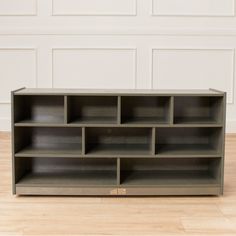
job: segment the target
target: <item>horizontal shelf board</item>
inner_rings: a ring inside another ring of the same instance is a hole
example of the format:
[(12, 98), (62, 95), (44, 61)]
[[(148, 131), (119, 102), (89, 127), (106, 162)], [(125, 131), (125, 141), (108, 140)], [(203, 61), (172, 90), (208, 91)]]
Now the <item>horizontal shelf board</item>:
[(49, 147), (51, 146), (45, 147), (41, 147), (29, 146), (16, 153), (15, 156), (34, 156), (38, 155), (47, 156), (47, 155), (51, 156), (55, 155), (56, 156), (78, 155), (80, 155), (82, 154), (82, 149), (78, 146), (82, 146), (78, 144), (73, 145), (69, 144), (70, 145), (60, 144), (60, 146), (55, 146)]
[(218, 155), (219, 157), (220, 153), (216, 151), (218, 150), (213, 149), (212, 147), (208, 145), (199, 144), (164, 144), (160, 145), (156, 145), (156, 154), (169, 156), (180, 155), (193, 155), (195, 156), (202, 155), (206, 156), (211, 155)]
[(106, 123), (102, 124), (103, 123), (98, 124), (78, 123), (67, 123), (69, 124), (61, 123), (23, 123), (19, 122), (21, 123), (15, 123), (14, 127), (69, 127), (94, 127), (92, 128), (101, 127), (115, 127), (113, 128), (121, 127), (144, 128), (150, 128), (154, 127), (158, 128), (165, 127), (188, 127), (199, 128), (203, 127), (205, 128), (210, 127), (208, 128), (215, 127), (223, 127), (223, 125), (221, 124), (163, 124), (148, 124), (134, 123), (110, 124)]
[(43, 122), (19, 122), (15, 123), (15, 126), (18, 127), (67, 127), (68, 125), (62, 122), (61, 123), (57, 123)]
[(133, 118), (124, 118), (122, 122), (122, 124), (126, 124), (137, 125), (141, 124), (141, 125), (145, 124), (152, 125), (165, 124), (169, 124), (169, 121), (168, 120), (164, 118), (152, 117), (137, 117)]
[(148, 145), (138, 144), (131, 144), (127, 145), (121, 144), (102, 144), (98, 145), (95, 145), (91, 147), (89, 147), (87, 153), (85, 154), (92, 155), (105, 155), (103, 156), (112, 155), (127, 155), (127, 156), (131, 155), (138, 156), (147, 155), (151, 155), (151, 151)]
[(165, 154), (159, 154), (155, 156), (158, 158), (164, 158), (162, 159), (169, 158), (220, 158), (222, 157), (218, 154), (201, 154), (203, 155), (197, 154), (171, 154), (173, 155), (167, 154), (169, 155)]
[(223, 124), (207, 124), (201, 123), (197, 123), (195, 124), (174, 124), (170, 127), (187, 127), (191, 128), (191, 127), (195, 128), (199, 128), (203, 127), (205, 128), (209, 128), (214, 127), (212, 128), (217, 127), (215, 128), (220, 127), (218, 128), (223, 127)]
[(17, 124), (48, 124), (46, 125), (55, 124), (63, 124), (64, 122), (64, 117), (62, 116), (56, 116), (54, 117), (50, 117), (50, 119), (26, 119), (18, 121)]
[(195, 124), (202, 125), (223, 125), (213, 119), (208, 117), (175, 117), (174, 120), (174, 124), (186, 124), (191, 125)]
[(144, 89), (91, 89), (54, 89), (56, 88), (51, 89), (49, 88), (45, 89), (25, 88), (26, 89), (19, 90), (14, 93), (16, 95), (102, 95), (107, 96), (114, 95), (112, 96), (119, 95), (131, 96), (134, 95), (145, 95), (150, 96), (148, 95), (171, 96), (169, 95), (184, 96), (223, 96), (224, 93), (213, 90), (202, 90), (198, 89), (192, 90), (166, 90)]
[(115, 186), (117, 182), (116, 181), (116, 171), (93, 171), (85, 170), (87, 171), (62, 172), (62, 171), (54, 173), (47, 173), (49, 172), (41, 173), (29, 173), (22, 177), (18, 183), (15, 185), (20, 186), (58, 186), (62, 187), (63, 186), (67, 187), (78, 186)]
[(84, 155), (78, 154), (71, 155), (73, 154), (59, 154), (61, 155), (55, 154), (29, 154), (25, 155), (20, 153), (18, 153), (14, 156), (17, 158), (27, 157), (31, 158), (32, 157), (51, 158), (89, 158), (93, 159), (100, 158), (112, 158), (110, 159), (119, 158), (124, 158), (122, 159), (129, 158), (142, 158), (153, 159), (157, 158), (161, 159), (174, 158), (222, 158), (222, 156), (218, 155), (120, 155), (122, 156), (116, 155), (106, 155), (108, 156), (100, 155), (92, 155), (88, 154)]
[(165, 170), (159, 171), (161, 170), (155, 171), (156, 170), (148, 171), (134, 171), (130, 170), (132, 171), (122, 171), (121, 174), (121, 178), (123, 179), (121, 183), (121, 186), (133, 186), (131, 185), (141, 186), (190, 186), (190, 187), (198, 185), (208, 185), (213, 186), (211, 185), (217, 186), (219, 185), (219, 181), (218, 181), (210, 175), (208, 171), (180, 170), (179, 171), (175, 170)]
[[(34, 186), (16, 186), (16, 194), (25, 195), (49, 195), (80, 196), (101, 196), (106, 195), (108, 196), (113, 195), (117, 195), (118, 191), (117, 186), (111, 186), (105, 187), (101, 186), (75, 187), (64, 187), (58, 186), (54, 187)], [(218, 195), (222, 192), (220, 186), (196, 186), (192, 187), (184, 186), (180, 187), (180, 186), (166, 187), (162, 186), (143, 186), (139, 187), (135, 186), (129, 186), (125, 188), (126, 196), (158, 196), (177, 195), (181, 196), (182, 195), (186, 196), (187, 195), (195, 196), (196, 195)], [(122, 185), (118, 187), (123, 188)], [(121, 194), (117, 196), (122, 196)]]
[(51, 186), (20, 186), (16, 185), (16, 194), (23, 195), (49, 195), (56, 196), (60, 195), (67, 196), (97, 196), (110, 195), (114, 195), (114, 190), (115, 192), (117, 190), (117, 186), (74, 186), (70, 187), (58, 186), (53, 187)]
[(221, 188), (218, 184), (218, 186), (209, 186), (205, 185), (199, 186), (160, 186), (133, 186), (129, 185), (131, 186), (118, 186), (121, 188), (125, 188), (127, 197), (128, 196), (178, 196), (184, 196), (189, 195), (193, 196), (198, 195), (219, 195), (221, 192)]
[(117, 117), (113, 118), (115, 117), (89, 117), (85, 118), (77, 119), (71, 121), (69, 124), (70, 125), (79, 124), (83, 125), (87, 124), (89, 125), (106, 124), (117, 124)]

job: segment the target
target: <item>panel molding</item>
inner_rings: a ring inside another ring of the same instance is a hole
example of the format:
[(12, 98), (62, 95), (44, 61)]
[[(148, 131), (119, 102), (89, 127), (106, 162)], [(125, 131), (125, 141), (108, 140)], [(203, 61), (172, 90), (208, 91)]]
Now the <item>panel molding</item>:
[(5, 131), (10, 131), (11, 129), (11, 119), (9, 118), (4, 118), (0, 117), (0, 131), (7, 132)]
[(38, 0), (31, 0), (34, 1), (34, 6), (35, 4), (34, 8), (34, 12), (30, 13), (23, 13), (25, 12), (19, 13), (14, 13), (0, 14), (0, 17), (13, 17), (15, 16), (20, 17), (24, 16), (22, 17), (27, 16), (25, 17), (30, 16), (37, 16), (38, 14)]
[(51, 88), (54, 88), (54, 52), (60, 50), (58, 51), (69, 50), (124, 50), (133, 51), (134, 53), (134, 61), (133, 70), (134, 77), (132, 81), (133, 85), (133, 88), (136, 89), (137, 87), (137, 47), (55, 47), (51, 49), (51, 56), (52, 66), (51, 73), (52, 71), (51, 82)]
[(90, 12), (86, 13), (77, 13), (71, 14), (67, 13), (69, 14), (63, 13), (65, 14), (61, 13), (55, 13), (54, 9), (55, 3), (56, 0), (51, 0), (52, 2), (52, 10), (51, 15), (54, 16), (67, 16), (65, 17), (72, 16), (111, 16), (115, 17), (124, 16), (137, 16), (137, 0), (134, 0), (135, 5), (134, 10), (134, 12), (129, 14), (120, 12), (116, 13), (88, 13)]
[[(19, 51), (17, 50), (21, 51), (20, 50), (30, 51), (34, 52), (35, 58), (35, 75), (34, 82), (36, 89), (38, 86), (38, 50), (36, 47), (34, 48), (17, 47), (16, 48), (14, 47), (6, 48), (8, 47), (0, 47), (0, 51), (9, 51), (7, 50), (11, 51), (15, 51), (13, 50)], [(11, 101), (9, 100), (0, 100), (0, 105), (7, 104), (11, 104)]]
[(226, 18), (224, 17), (228, 18), (236, 16), (236, 6), (235, 2), (236, 0), (233, 0), (233, 13), (231, 14), (200, 14), (159, 14), (155, 13), (154, 8), (154, 0), (150, 0), (151, 2), (151, 8), (150, 15), (154, 17), (198, 17), (196, 18), (203, 17), (211, 17), (215, 18), (217, 17), (222, 18), (220, 17)]
[[(235, 92), (234, 88), (235, 82), (235, 75), (236, 77), (235, 70), (236, 66), (235, 55), (235, 48), (215, 48), (205, 47), (207, 48), (201, 47), (185, 47), (187, 48), (173, 47), (163, 48), (157, 47), (153, 47), (151, 48), (150, 59), (150, 85), (151, 89), (154, 89), (154, 61), (153, 59), (154, 55), (154, 51), (158, 51), (167, 50), (171, 51), (172, 50), (182, 51), (186, 50), (207, 51), (230, 51), (232, 54), (232, 68), (230, 84), (230, 92), (232, 95), (230, 100), (226, 102), (228, 103), (227, 104), (233, 105), (234, 103)], [(158, 82), (158, 77), (157, 80)]]
[(142, 35), (149, 36), (201, 36), (199, 37), (210, 36), (214, 37), (221, 36), (236, 36), (236, 28), (226, 28), (228, 29), (223, 28), (195, 29), (186, 28), (184, 29), (180, 28), (156, 29), (131, 29), (133, 28), (123, 30), (111, 28), (103, 29), (96, 29), (98, 28), (90, 29), (58, 29), (54, 28), (46, 29), (40, 29), (30, 28), (24, 29), (14, 28), (16, 29), (0, 28), (0, 35), (8, 36), (8, 35), (12, 36), (16, 35), (18, 36), (23, 35), (23, 36), (27, 35), (48, 36), (52, 35), (59, 36), (63, 35), (70, 36), (80, 36), (78, 35), (95, 36), (99, 35), (106, 36), (144, 36)]

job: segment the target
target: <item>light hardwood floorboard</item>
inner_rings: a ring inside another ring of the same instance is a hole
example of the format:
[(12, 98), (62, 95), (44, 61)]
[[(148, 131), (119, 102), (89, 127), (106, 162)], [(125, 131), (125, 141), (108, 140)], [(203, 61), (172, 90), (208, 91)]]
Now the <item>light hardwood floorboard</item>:
[(124, 197), (122, 198), (110, 197), (25, 197), (13, 196), (11, 192), (11, 146), (9, 133), (0, 132), (0, 236), (29, 236), (54, 235), (58, 236), (81, 235), (99, 236), (120, 235), (140, 235), (144, 236), (159, 235), (169, 236), (180, 235), (236, 235), (236, 135), (227, 135), (226, 142), (225, 183), (225, 191), (224, 196), (218, 197)]

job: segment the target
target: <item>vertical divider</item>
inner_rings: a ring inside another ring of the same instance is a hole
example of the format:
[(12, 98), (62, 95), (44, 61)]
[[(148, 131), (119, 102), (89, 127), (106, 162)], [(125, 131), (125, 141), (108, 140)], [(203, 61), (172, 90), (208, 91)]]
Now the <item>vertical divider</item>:
[(120, 179), (121, 176), (120, 175), (121, 171), (120, 166), (120, 158), (117, 158), (117, 186), (119, 187), (121, 182)]
[(153, 126), (152, 131), (151, 146), (151, 155), (155, 155), (156, 151), (155, 149), (156, 149), (155, 145), (156, 147), (155, 143), (156, 145), (156, 128), (154, 127)]
[(15, 92), (25, 89), (25, 87), (23, 87), (14, 91), (11, 91), (11, 142), (12, 154), (11, 152), (12, 160), (12, 193), (15, 194), (16, 194), (16, 174), (15, 157), (15, 123), (15, 105), (16, 107), (15, 98)]
[(225, 140), (226, 124), (226, 112), (227, 100), (227, 96), (226, 92), (224, 92), (223, 99), (223, 105), (222, 103), (224, 113), (223, 116), (223, 130), (220, 132), (223, 132), (222, 137), (223, 135), (221, 142), (222, 140), (222, 148), (221, 165), (221, 195), (223, 195), (224, 189), (224, 174), (225, 158)]
[(13, 194), (16, 194), (16, 190), (15, 171), (15, 133), (15, 125), (14, 127), (15, 119), (15, 111), (14, 107), (15, 105), (14, 101), (15, 101), (14, 91), (12, 91), (11, 94), (11, 135), (12, 151), (12, 190)]
[(117, 123), (120, 124), (121, 124), (121, 96), (118, 96), (117, 105)]
[(86, 134), (85, 127), (82, 127), (82, 155), (83, 157), (86, 153)]
[(174, 96), (171, 96), (170, 100), (171, 98), (170, 103), (170, 114), (169, 112), (170, 118), (169, 116), (170, 120), (170, 125), (173, 125), (174, 123)]
[(64, 99), (64, 123), (67, 124), (68, 122), (68, 98), (65, 94)]

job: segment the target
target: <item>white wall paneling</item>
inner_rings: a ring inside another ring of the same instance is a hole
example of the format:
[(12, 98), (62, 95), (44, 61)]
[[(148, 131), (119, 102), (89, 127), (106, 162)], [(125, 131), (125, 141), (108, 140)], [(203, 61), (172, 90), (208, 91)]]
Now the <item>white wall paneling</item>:
[(10, 91), (20, 87), (37, 87), (37, 50), (29, 48), (0, 48), (0, 76), (1, 80), (0, 93), (0, 103), (10, 103)]
[(234, 0), (152, 0), (152, 14), (158, 16), (164, 15), (167, 16), (209, 16), (207, 17), (214, 16), (233, 16), (235, 13), (234, 4)]
[(9, 103), (0, 103), (0, 131), (9, 131), (11, 126), (10, 122), (11, 112), (11, 104)]
[(204, 49), (200, 48), (187, 49), (175, 48), (169, 49), (153, 49), (151, 54), (152, 58), (151, 73), (152, 88), (171, 89), (189, 89), (193, 88), (200, 89), (207, 89), (213, 86), (214, 88), (228, 92), (228, 103), (233, 103), (235, 73), (234, 49), (218, 49), (208, 48)]
[(60, 88), (72, 88), (76, 87), (83, 88), (129, 88), (136, 88), (136, 50), (135, 48), (57, 48), (59, 49), (54, 48), (52, 54), (53, 64), (52, 62), (53, 80), (53, 87)]
[(125, 15), (129, 16), (136, 15), (136, 0), (52, 0), (53, 2), (53, 15), (76, 16), (84, 16), (105, 16), (109, 15), (112, 16), (116, 15), (125, 16)]
[(0, 0), (0, 130), (10, 129), (10, 90), (21, 87), (35, 87), (50, 88), (55, 87), (108, 88), (134, 88), (138, 89), (167, 88), (206, 88), (211, 87), (227, 91), (228, 95), (227, 114), (227, 129), (232, 132), (236, 130), (236, 96), (235, 69), (236, 27), (235, 0)]
[(0, 0), (0, 16), (25, 16), (36, 15), (37, 13), (37, 0)]

